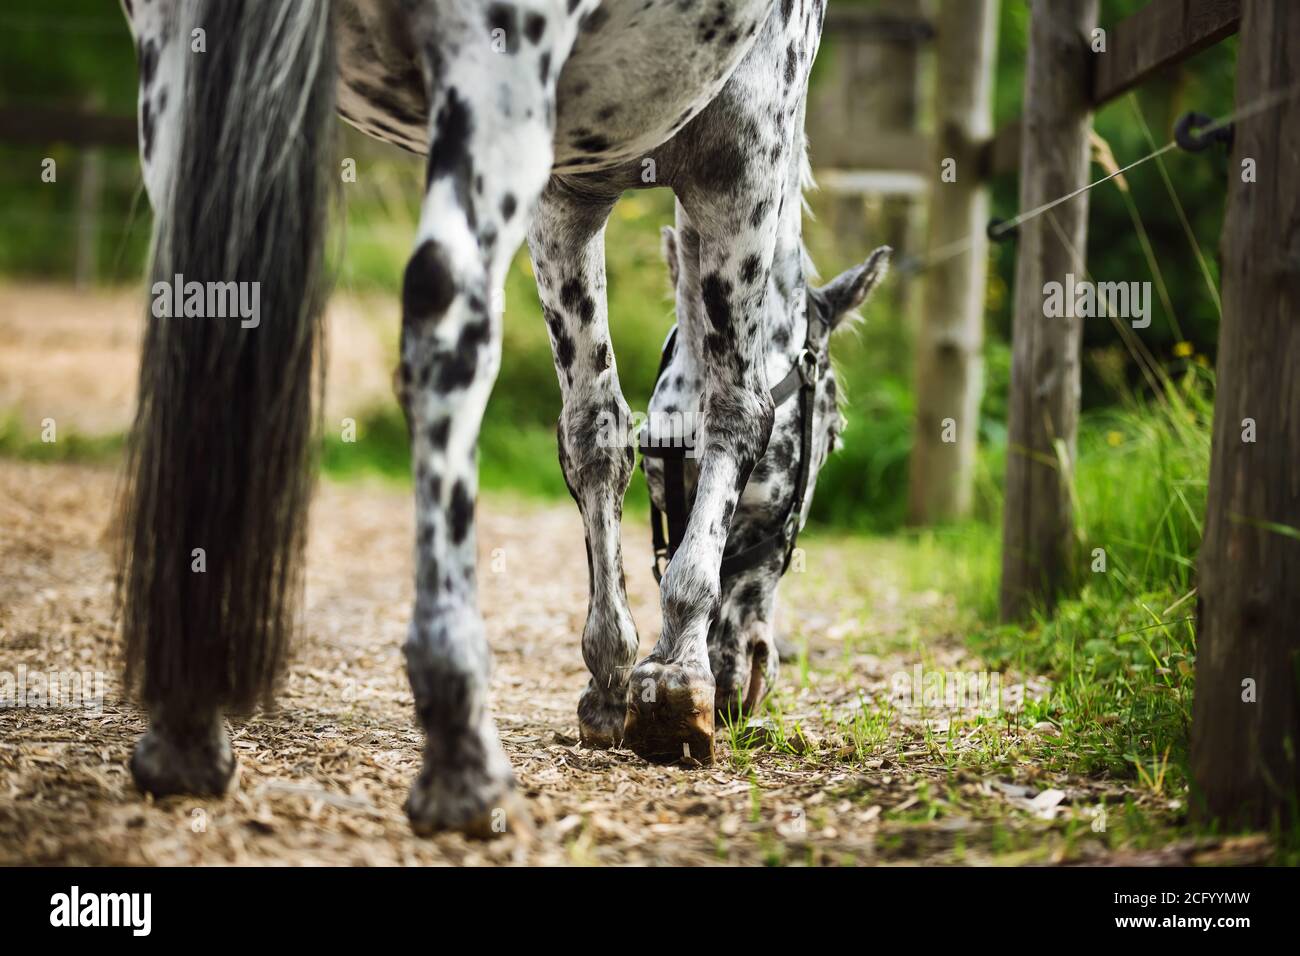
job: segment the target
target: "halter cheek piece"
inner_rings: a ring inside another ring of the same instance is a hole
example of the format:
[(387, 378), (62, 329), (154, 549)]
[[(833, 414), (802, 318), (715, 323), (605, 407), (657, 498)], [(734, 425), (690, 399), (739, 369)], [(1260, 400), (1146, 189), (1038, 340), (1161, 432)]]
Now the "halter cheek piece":
[[(797, 393), (799, 397), (800, 431), (800, 456), (794, 496), (780, 529), (747, 548), (723, 554), (719, 576), (724, 580), (761, 565), (772, 555), (783, 552), (782, 575), (788, 569), (796, 543), (810, 475), (815, 392), (821, 369), (816, 354), (807, 339), (791, 370), (770, 392), (777, 408)], [(639, 437), (643, 473), (646, 458), (660, 458), (664, 461), (665, 508), (662, 513), (651, 500), (651, 524), (654, 555), (653, 571), (657, 582), (683, 541), (689, 516), (684, 475), (685, 448), (656, 445), (648, 421)], [(662, 379), (673, 357), (678, 330), (675, 325), (666, 339), (656, 382)]]

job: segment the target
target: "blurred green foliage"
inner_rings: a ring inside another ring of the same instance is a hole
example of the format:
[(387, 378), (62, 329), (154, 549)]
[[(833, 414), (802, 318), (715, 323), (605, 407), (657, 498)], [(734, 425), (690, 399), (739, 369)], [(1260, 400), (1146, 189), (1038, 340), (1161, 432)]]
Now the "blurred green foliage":
[[(119, 3), (102, 0), (6, 0), (0, 7), (0, 106), (86, 110), (121, 116), (136, 115), (136, 65), (132, 41)], [(60, 144), (39, 147), (15, 145), (0, 138), (0, 273), (62, 279), (73, 276), (79, 178), (87, 162), (79, 150)], [(140, 276), (148, 245), (149, 217), (134, 150), (100, 150), (103, 182), (96, 242), (100, 280), (113, 282), (134, 281)], [(47, 157), (56, 161), (56, 183), (41, 181), (42, 163)]]

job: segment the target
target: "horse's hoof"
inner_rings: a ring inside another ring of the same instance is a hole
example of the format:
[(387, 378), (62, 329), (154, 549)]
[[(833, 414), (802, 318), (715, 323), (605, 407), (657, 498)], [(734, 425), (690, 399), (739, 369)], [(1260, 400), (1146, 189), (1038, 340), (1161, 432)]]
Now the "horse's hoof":
[(453, 807), (416, 783), (406, 803), (406, 810), (414, 833), (419, 836), (431, 836), (444, 832), (458, 832), (472, 839), (491, 840), (510, 835), (529, 841), (534, 833), (534, 825), (525, 800), (510, 788), (476, 807), (467, 806)]
[(151, 721), (150, 728), (136, 743), (129, 766), (133, 779), (141, 791), (160, 797), (183, 795), (214, 797), (225, 793), (234, 774), (235, 760), (221, 717), (186, 723), (183, 728), (174, 722)]
[(495, 752), (484, 753), (468, 746), (460, 748), (461, 759), (436, 766), (426, 759), (406, 801), (406, 811), (413, 830), (418, 835), (427, 836), (446, 831), (457, 831), (474, 838), (491, 839), (525, 830), (531, 831), (531, 822), (523, 802), (514, 791), (513, 773), (499, 743), (495, 743)]
[(590, 683), (579, 700), (578, 713), (580, 742), (583, 746), (593, 749), (612, 749), (620, 746), (623, 742), (626, 707), (624, 691), (613, 696), (597, 689)]
[(680, 664), (666, 664), (647, 659), (635, 668), (629, 685), (624, 730), (624, 745), (651, 762), (667, 763), (679, 761), (709, 765), (714, 759), (714, 682), (708, 670)]

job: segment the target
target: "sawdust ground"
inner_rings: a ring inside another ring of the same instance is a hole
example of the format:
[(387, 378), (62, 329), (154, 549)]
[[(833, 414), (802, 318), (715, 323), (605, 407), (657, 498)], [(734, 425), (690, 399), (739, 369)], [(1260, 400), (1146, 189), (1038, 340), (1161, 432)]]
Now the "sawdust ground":
[[(510, 835), (486, 845), (451, 834), (425, 840), (410, 834), (401, 806), (421, 756), (399, 649), (411, 598), (411, 506), (406, 492), (387, 486), (324, 484), (313, 511), (305, 627), (275, 712), (230, 720), (241, 769), (226, 800), (145, 800), (133, 789), (125, 765), (144, 716), (119, 694), (106, 535), (116, 474), (110, 469), (0, 461), (0, 671), (104, 671), (108, 681), (101, 715), (42, 707), (0, 711), (0, 863), (122, 864), (763, 863), (983, 862), (996, 858), (993, 831), (1014, 833), (1024, 859), (1101, 858), (1101, 842), (1065, 842), (1062, 828), (1114, 782), (1047, 779), (1029, 767), (1017, 783), (959, 771), (906, 720), (896, 717), (876, 756), (862, 755), (843, 721), (867, 700), (865, 715), (888, 696), (888, 677), (925, 659), (928, 666), (976, 668), (944, 625), (954, 614), (942, 595), (899, 589), (889, 555), (847, 540), (810, 540), (807, 572), (787, 579), (784, 627), (808, 648), (808, 666), (782, 665), (781, 726), (803, 728), (793, 747), (761, 738), (737, 749), (720, 733), (718, 762), (710, 768), (654, 767), (625, 752), (596, 752), (577, 747), (575, 704), (586, 677), (578, 645), (587, 594), (580, 523), (573, 509), (490, 498), (480, 506), (481, 596), (494, 653), (493, 696), (498, 725), (538, 828), (531, 842)], [(629, 589), (645, 653), (658, 630), (656, 588), (642, 558), (645, 528), (628, 523)], [(1049, 820), (1032, 811), (1029, 798), (1051, 785), (1066, 788)], [(926, 806), (933, 791), (954, 802), (933, 820), (908, 811)], [(1199, 848), (1172, 848), (1153, 861), (1183, 862)]]

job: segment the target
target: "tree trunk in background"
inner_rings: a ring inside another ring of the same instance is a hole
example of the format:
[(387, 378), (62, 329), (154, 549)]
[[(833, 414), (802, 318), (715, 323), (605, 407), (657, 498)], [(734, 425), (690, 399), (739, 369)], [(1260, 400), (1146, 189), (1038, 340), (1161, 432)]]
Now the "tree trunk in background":
[[(1084, 279), (1088, 198), (1087, 192), (1020, 226), (1016, 267), (1000, 607), (1003, 620), (1022, 619), (1035, 604), (1050, 608), (1072, 576), (1075, 545), (1071, 492), (1080, 396), (1081, 319), (1044, 317), (1044, 284), (1053, 281), (1064, 284), (1068, 273)], [(1085, 185), (1089, 168), (1088, 40), (1097, 18), (1098, 0), (1033, 0), (1022, 121), (1019, 206), (1022, 213)]]
[[(988, 220), (989, 198), (979, 170), (978, 146), (992, 135), (992, 95), (998, 20), (998, 0), (943, 0), (937, 22), (937, 80), (935, 95), (937, 138), (929, 202), (928, 252), (973, 235), (978, 237), (967, 252), (939, 263), (925, 273), (917, 351), (916, 391), (917, 413), (909, 476), (908, 519), (913, 525), (966, 518), (971, 508), (982, 376), (983, 319), (987, 268), (987, 240), (982, 236)], [(955, 181), (943, 181), (943, 160), (955, 159)]]
[[(1300, 527), (1300, 154), (1300, 102), (1295, 99), (1236, 123), (1234, 161), (1229, 164), (1228, 209), (1222, 240), (1223, 317), (1220, 334), (1208, 508), (1198, 567), (1199, 630), (1191, 761), (1199, 813), (1234, 824), (1268, 826), (1275, 813), (1294, 822), (1298, 796), (1300, 745)], [(1236, 101), (1238, 109), (1300, 82), (1300, 6), (1289, 0), (1245, 0), (1237, 65)], [(1257, 182), (1242, 182), (1242, 162), (1254, 160)], [(1247, 418), (1254, 422), (1254, 442), (1244, 440)]]

